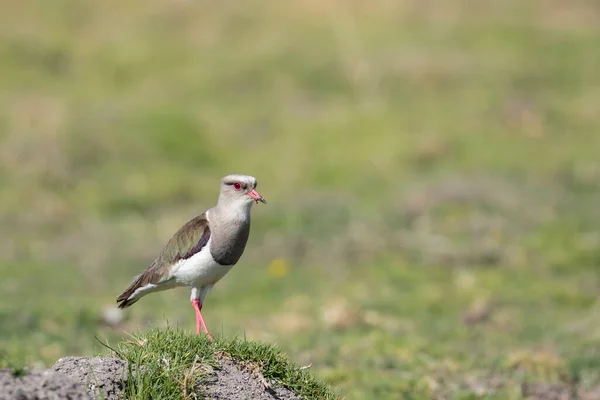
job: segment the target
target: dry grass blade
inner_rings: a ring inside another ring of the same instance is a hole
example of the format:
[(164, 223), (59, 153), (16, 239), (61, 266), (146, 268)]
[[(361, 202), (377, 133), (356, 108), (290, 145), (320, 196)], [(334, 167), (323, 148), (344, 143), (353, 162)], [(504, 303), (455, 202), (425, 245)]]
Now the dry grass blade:
[(192, 366), (189, 370), (185, 375), (183, 382), (183, 391), (184, 399), (189, 399), (188, 392), (188, 385), (191, 378), (192, 378), (196, 368), (196, 364), (199, 359), (199, 355), (196, 355), (192, 364)]

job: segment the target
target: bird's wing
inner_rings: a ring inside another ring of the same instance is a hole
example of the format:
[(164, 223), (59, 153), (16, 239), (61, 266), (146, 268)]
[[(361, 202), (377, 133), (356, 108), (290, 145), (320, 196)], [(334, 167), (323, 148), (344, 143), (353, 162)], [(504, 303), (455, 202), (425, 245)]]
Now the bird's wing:
[(198, 253), (207, 245), (211, 234), (207, 218), (205, 212), (203, 214), (194, 218), (181, 227), (169, 241), (162, 250), (160, 254), (144, 272), (135, 278), (131, 285), (117, 298), (117, 302), (120, 308), (124, 308), (134, 303), (137, 299), (132, 297), (138, 289), (143, 288), (147, 286), (154, 287), (159, 284), (164, 283), (172, 279), (171, 271), (173, 266), (179, 261), (187, 259)]

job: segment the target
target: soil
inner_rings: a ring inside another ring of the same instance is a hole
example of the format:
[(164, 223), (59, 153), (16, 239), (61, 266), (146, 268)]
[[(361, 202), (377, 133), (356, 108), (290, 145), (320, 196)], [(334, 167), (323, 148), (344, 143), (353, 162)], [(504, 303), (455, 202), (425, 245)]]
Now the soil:
[(56, 400), (60, 399), (77, 400), (88, 400), (90, 397), (83, 385), (66, 375), (50, 370), (34, 370), (23, 376), (14, 376), (12, 370), (0, 370), (0, 400)]
[[(33, 370), (22, 376), (15, 376), (11, 370), (0, 370), (0, 400), (84, 400), (97, 399), (120, 400), (124, 385), (128, 383), (128, 362), (118, 359), (102, 357), (66, 357), (58, 360), (52, 368), (47, 370)], [(294, 400), (302, 398), (290, 390), (283, 388), (273, 388), (259, 372), (230, 359), (222, 359), (219, 366), (211, 371), (208, 378), (197, 386), (199, 392), (208, 399), (219, 400), (255, 399), (260, 400)]]
[(214, 369), (209, 379), (200, 385), (201, 392), (207, 399), (214, 400), (244, 400), (248, 399), (261, 400), (272, 400), (276, 399), (285, 400), (294, 400), (302, 398), (288, 389), (279, 387), (274, 389), (258, 371), (251, 373), (248, 368), (230, 359), (222, 359), (218, 368)]
[(84, 385), (87, 392), (92, 398), (101, 398), (105, 400), (117, 400), (121, 398), (121, 394), (128, 378), (128, 366), (126, 361), (118, 359), (103, 357), (66, 357), (58, 360), (52, 368), (55, 371), (63, 374)]

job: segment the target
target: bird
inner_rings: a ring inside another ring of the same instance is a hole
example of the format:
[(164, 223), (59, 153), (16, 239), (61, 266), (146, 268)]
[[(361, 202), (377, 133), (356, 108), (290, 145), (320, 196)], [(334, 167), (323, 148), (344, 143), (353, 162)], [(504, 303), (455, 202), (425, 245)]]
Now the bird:
[(129, 307), (145, 296), (151, 293), (179, 287), (191, 287), (191, 302), (196, 314), (196, 334), (200, 335), (201, 328), (211, 342), (212, 338), (207, 328), (201, 313), (205, 297), (211, 288), (231, 270), (241, 257), (244, 251), (249, 237), (252, 205), (259, 202), (267, 204), (266, 200), (256, 191), (257, 181), (252, 175), (232, 174), (222, 178), (220, 182), (220, 191), (216, 206), (191, 219), (176, 232), (145, 271), (135, 277), (130, 285), (117, 299), (118, 307), (122, 309)]

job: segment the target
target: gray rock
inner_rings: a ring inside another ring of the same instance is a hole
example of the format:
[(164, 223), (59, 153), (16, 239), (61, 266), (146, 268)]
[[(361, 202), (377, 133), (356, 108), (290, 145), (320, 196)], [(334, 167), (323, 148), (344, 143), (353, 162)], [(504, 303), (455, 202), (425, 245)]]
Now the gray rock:
[(15, 376), (12, 370), (0, 370), (0, 400), (91, 400), (90, 396), (83, 385), (65, 374), (49, 370), (35, 370), (23, 376)]
[(127, 362), (123, 360), (105, 357), (65, 357), (58, 360), (51, 370), (64, 374), (81, 383), (85, 388), (90, 397), (95, 398), (101, 398), (107, 400), (117, 400), (121, 398), (124, 386), (128, 379), (128, 369)]

